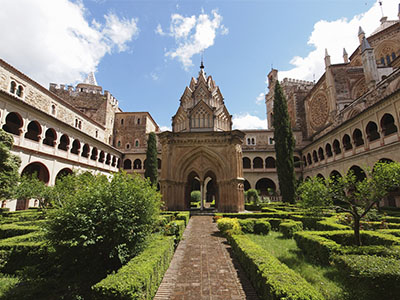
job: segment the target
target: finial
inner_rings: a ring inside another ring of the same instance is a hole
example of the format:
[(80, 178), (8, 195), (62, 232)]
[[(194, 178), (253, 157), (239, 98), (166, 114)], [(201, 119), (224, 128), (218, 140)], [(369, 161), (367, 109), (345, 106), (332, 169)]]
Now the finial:
[(95, 77), (94, 72), (90, 72), (85, 79), (83, 83), (97, 86), (98, 85)]
[(325, 57), (329, 56), (327, 48), (325, 48)]
[(379, 3), (381, 10), (382, 18), (384, 18), (384, 14), (383, 10), (382, 1), (379, 1)]
[(201, 55), (201, 62), (200, 69), (204, 69), (204, 67), (203, 60), (204, 50)]
[(343, 55), (348, 55), (346, 50), (347, 49), (343, 48)]
[(372, 49), (372, 48), (369, 43), (367, 39), (364, 37), (362, 41), (361, 47), (361, 51), (363, 52), (367, 49)]
[(358, 35), (365, 34), (365, 33), (360, 25), (359, 28)]
[(348, 55), (348, 54), (345, 48), (343, 48), (343, 55), (344, 63), (348, 63), (349, 62)]

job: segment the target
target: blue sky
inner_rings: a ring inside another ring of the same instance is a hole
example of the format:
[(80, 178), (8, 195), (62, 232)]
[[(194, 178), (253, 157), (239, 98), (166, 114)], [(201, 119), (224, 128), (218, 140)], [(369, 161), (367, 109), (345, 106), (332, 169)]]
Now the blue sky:
[[(263, 96), (266, 91), (266, 76), (272, 66), (280, 71), (280, 78), (289, 77), (311, 80), (322, 75), (324, 51), (326, 47), (334, 63), (341, 63), (343, 46), (350, 55), (357, 45), (358, 26), (362, 26), (367, 35), (377, 27), (382, 13), (377, 2), (369, 0), (305, 0), (191, 1), (155, 0), (151, 1), (119, 0), (84, 0), (80, 1), (56, 0), (0, 0), (0, 39), (7, 47), (0, 47), (0, 57), (45, 86), (51, 82), (69, 84), (82, 80), (87, 72), (94, 71), (99, 85), (108, 90), (117, 98), (123, 111), (149, 111), (160, 126), (168, 128), (179, 105), (179, 99), (192, 76), (197, 76), (202, 52), (204, 51), (205, 70), (219, 85), (229, 111), (234, 117), (235, 128), (266, 128), (266, 112)], [(383, 12), (391, 19), (397, 18), (397, 0), (385, 0), (383, 4)]]

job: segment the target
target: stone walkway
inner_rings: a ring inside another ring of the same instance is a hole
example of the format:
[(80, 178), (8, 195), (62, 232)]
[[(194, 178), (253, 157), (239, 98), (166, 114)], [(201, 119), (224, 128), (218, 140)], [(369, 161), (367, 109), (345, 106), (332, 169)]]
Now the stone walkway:
[(164, 300), (168, 299), (173, 300), (215, 300), (246, 299), (257, 300), (259, 299), (238, 263), (233, 257), (225, 238), (221, 237), (215, 224), (210, 216), (192, 216), (173, 258), (154, 299), (152, 300)]

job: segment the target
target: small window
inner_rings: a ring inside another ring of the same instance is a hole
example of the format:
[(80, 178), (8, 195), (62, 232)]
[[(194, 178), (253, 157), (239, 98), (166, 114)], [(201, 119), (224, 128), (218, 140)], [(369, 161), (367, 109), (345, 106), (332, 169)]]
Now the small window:
[(98, 138), (98, 130), (96, 130), (95, 135), (96, 138)]
[(386, 56), (387, 65), (389, 65), (391, 61), (391, 59), (389, 55)]
[(56, 106), (53, 104), (52, 103), (51, 110), (52, 115), (55, 115), (56, 113)]
[(251, 140), (252, 145), (255, 145), (255, 139), (253, 137)]
[(78, 128), (79, 121), (77, 120), (79, 119), (75, 119), (75, 127)]
[(272, 145), (274, 144), (274, 138), (270, 137), (269, 140), (269, 144)]
[(137, 120), (137, 124), (140, 125), (141, 121), (139, 117)]
[(126, 149), (130, 149), (130, 144), (128, 142), (126, 145)]
[(140, 144), (138, 140), (136, 140), (135, 143), (135, 147), (139, 147)]
[(23, 87), (20, 85), (19, 85), (17, 90), (16, 93), (17, 96), (22, 98), (23, 96)]
[(78, 128), (81, 129), (82, 127), (82, 122), (80, 120), (78, 123)]
[(251, 143), (251, 139), (249, 137), (247, 140), (247, 144), (250, 145)]
[(16, 82), (15, 81), (11, 81), (10, 89), (10, 93), (14, 94), (16, 89)]
[(121, 147), (121, 141), (118, 141), (117, 143), (117, 147)]
[(381, 58), (381, 64), (384, 65), (385, 65), (385, 60), (382, 56)]
[(393, 51), (392, 55), (392, 59), (393, 61), (396, 57), (396, 55)]
[(124, 125), (124, 119), (121, 119), (121, 125)]

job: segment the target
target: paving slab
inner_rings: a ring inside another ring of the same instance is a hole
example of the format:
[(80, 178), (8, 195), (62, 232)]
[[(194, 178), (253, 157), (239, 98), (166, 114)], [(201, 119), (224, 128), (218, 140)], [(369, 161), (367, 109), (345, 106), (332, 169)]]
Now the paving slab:
[(225, 238), (221, 236), (211, 216), (192, 216), (174, 255), (169, 268), (166, 273), (154, 299), (155, 300), (231, 300), (240, 300), (244, 299), (253, 300), (259, 300), (251, 284), (245, 275), (242, 269), (236, 260), (232, 255), (231, 249)]

